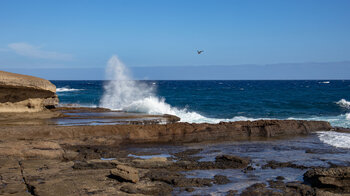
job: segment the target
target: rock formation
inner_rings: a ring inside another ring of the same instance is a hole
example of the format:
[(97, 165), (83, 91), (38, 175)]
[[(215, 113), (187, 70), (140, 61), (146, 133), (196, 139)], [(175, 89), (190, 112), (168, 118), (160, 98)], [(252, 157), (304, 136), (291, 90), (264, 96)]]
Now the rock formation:
[(119, 179), (126, 180), (124, 181), (129, 181), (135, 183), (139, 181), (139, 175), (137, 169), (134, 168), (129, 166), (123, 165), (117, 165), (116, 168), (111, 170), (110, 172), (112, 176), (113, 177)]
[(246, 121), (228, 122), (216, 124), (196, 124), (184, 123), (162, 124), (140, 125), (111, 125), (89, 126), (16, 126), (0, 127), (0, 137), (4, 140), (17, 139), (19, 138), (29, 140), (41, 140), (42, 138), (60, 140), (85, 138), (86, 141), (97, 137), (104, 143), (111, 141), (116, 144), (125, 143), (123, 144), (148, 143), (174, 143), (178, 142), (185, 143), (190, 143), (214, 141), (230, 141), (251, 140), (265, 138), (270, 138), (287, 137), (301, 135), (306, 135), (313, 132), (320, 131), (327, 131), (332, 129), (330, 122), (318, 121), (292, 120), (261, 120), (257, 121)]
[(331, 188), (336, 189), (342, 192), (350, 193), (350, 167), (338, 167), (334, 168), (318, 168), (312, 169), (308, 171), (304, 174), (304, 180), (312, 185), (312, 186), (320, 188)]
[(56, 87), (50, 81), (43, 79), (31, 76), (24, 75), (0, 71), (0, 112), (36, 112), (44, 110), (46, 108), (51, 108), (55, 107), (58, 103), (58, 98), (56, 94)]

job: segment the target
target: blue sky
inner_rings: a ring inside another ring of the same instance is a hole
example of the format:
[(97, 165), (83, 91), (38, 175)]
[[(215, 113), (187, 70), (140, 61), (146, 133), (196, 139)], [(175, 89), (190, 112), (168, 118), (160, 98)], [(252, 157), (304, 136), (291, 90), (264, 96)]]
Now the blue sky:
[[(327, 78), (327, 72), (333, 69), (332, 63), (325, 67), (323, 63), (348, 62), (350, 54), (350, 1), (346, 0), (206, 0), (129, 0), (99, 1), (95, 0), (53, 1), (1, 0), (0, 5), (0, 70), (12, 71), (42, 76), (45, 72), (48, 79), (104, 79), (102, 73), (107, 61), (113, 54), (117, 54), (126, 65), (137, 71), (137, 67), (150, 67), (154, 72), (136, 74), (139, 79), (158, 79), (157, 67), (161, 67), (165, 74), (174, 79), (183, 79), (181, 72), (172, 72), (176, 67), (199, 66), (213, 66), (218, 69), (222, 66), (245, 66), (248, 71), (258, 71), (255, 65), (277, 64), (294, 63), (310, 63), (310, 70), (318, 70), (318, 63), (322, 63), (319, 77)], [(273, 79), (287, 70), (282, 68), (263, 76)], [(213, 78), (210, 71), (203, 73), (202, 78)], [(349, 67), (343, 66), (346, 70), (339, 70), (339, 74), (345, 71), (350, 73), (350, 62)], [(350, 75), (343, 75), (338, 79), (350, 79)], [(196, 54), (197, 49), (205, 50), (201, 55)], [(315, 78), (314, 72), (310, 71), (310, 78)], [(92, 71), (86, 70), (99, 70), (99, 75)], [(337, 73), (328, 78), (338, 77)], [(53, 73), (49, 70), (61, 70)], [(218, 75), (215, 79), (222, 79)], [(64, 75), (70, 73), (68, 78)]]

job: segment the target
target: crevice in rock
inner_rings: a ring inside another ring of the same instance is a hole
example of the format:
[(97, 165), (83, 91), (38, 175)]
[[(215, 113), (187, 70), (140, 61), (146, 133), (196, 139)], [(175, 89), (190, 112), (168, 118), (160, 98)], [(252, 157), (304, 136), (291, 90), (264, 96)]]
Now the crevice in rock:
[(27, 180), (24, 175), (24, 169), (21, 161), (18, 161), (18, 163), (20, 167), (21, 171), (22, 179), (26, 186), (28, 193), (30, 193), (32, 195), (37, 196), (37, 194), (35, 192), (35, 187), (29, 184)]

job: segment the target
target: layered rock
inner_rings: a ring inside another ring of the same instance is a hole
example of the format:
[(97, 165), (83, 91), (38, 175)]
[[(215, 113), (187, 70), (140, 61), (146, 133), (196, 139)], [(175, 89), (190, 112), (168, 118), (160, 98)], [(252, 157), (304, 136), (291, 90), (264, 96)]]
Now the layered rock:
[(111, 170), (110, 172), (112, 176), (112, 177), (126, 181), (129, 181), (135, 183), (139, 181), (139, 177), (138, 170), (132, 167), (124, 165), (117, 165), (116, 168)]
[(9, 139), (30, 139), (32, 140), (44, 138), (49, 139), (64, 139), (85, 138), (85, 141), (89, 141), (89, 138), (99, 137), (101, 143), (105, 143), (110, 140), (116, 144), (120, 142), (125, 144), (138, 143), (154, 143), (189, 142), (220, 141), (225, 141), (229, 140), (234, 141), (267, 138), (287, 137), (299, 135), (306, 135), (312, 132), (319, 131), (327, 131), (332, 129), (330, 122), (318, 121), (292, 120), (261, 120), (257, 121), (246, 121), (228, 122), (216, 124), (209, 124), (205, 123), (201, 124), (180, 123), (166, 124), (136, 125), (112, 125), (90, 126), (36, 126), (0, 127), (0, 138)]
[(312, 186), (320, 188), (330, 188), (337, 189), (342, 192), (350, 193), (350, 167), (338, 167), (334, 168), (318, 168), (312, 169), (308, 171), (304, 174), (304, 180), (312, 185)]
[(46, 108), (51, 108), (55, 107), (58, 103), (58, 98), (56, 94), (56, 87), (50, 81), (43, 79), (31, 76), (12, 73), (0, 71), (0, 112), (35, 112), (44, 110)]

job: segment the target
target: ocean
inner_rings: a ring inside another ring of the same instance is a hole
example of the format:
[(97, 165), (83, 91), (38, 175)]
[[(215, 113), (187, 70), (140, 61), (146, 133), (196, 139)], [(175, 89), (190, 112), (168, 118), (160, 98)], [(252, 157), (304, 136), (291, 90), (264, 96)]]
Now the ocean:
[[(61, 104), (78, 104), (82, 106), (93, 107), (107, 107), (114, 109), (153, 114), (160, 114), (169, 113), (179, 116), (183, 122), (189, 122), (200, 123), (204, 122), (215, 123), (222, 121), (252, 120), (261, 119), (290, 119), (323, 120), (329, 121), (333, 126), (350, 127), (350, 80), (319, 80), (253, 81), (254, 80), (241, 81), (136, 81), (136, 83), (144, 85), (141, 92), (148, 88), (150, 92), (134, 100), (128, 98), (122, 91), (117, 94), (122, 99), (126, 98), (118, 108), (111, 103), (104, 105), (101, 101), (105, 91), (104, 86), (110, 81), (52, 81), (57, 87), (57, 92)], [(114, 97), (111, 101), (119, 102), (118, 97)], [(120, 91), (124, 89), (115, 89)]]
[[(232, 80), (228, 81), (222, 80), (212, 81), (214, 80), (186, 81), (148, 80), (144, 81), (134, 80), (126, 66), (116, 56), (112, 56), (108, 62), (106, 69), (106, 81), (93, 81), (89, 80), (79, 81), (52, 81), (56, 86), (61, 106), (74, 105), (90, 107), (101, 107), (128, 112), (134, 112), (150, 114), (169, 114), (179, 116), (181, 122), (198, 123), (214, 123), (234, 121), (268, 119), (286, 119), (319, 120), (330, 122), (332, 126), (350, 128), (350, 80)], [(333, 146), (343, 148), (350, 148), (350, 134), (334, 132), (318, 132), (319, 140)]]

